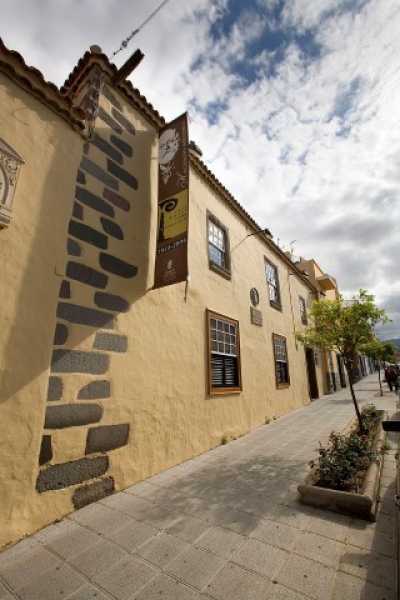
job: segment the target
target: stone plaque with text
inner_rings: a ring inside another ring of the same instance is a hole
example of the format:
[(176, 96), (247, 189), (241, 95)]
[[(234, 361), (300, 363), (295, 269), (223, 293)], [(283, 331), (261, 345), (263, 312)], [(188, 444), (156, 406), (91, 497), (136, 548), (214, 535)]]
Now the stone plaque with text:
[(255, 307), (250, 307), (251, 318), (251, 322), (256, 325), (261, 326), (263, 325), (262, 318), (262, 313), (260, 310), (253, 308)]

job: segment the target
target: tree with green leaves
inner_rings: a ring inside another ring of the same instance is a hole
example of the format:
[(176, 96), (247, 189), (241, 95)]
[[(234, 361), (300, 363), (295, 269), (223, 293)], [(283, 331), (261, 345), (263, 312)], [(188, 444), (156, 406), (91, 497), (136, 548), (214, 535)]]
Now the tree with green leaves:
[(396, 345), (389, 341), (387, 342), (382, 342), (376, 338), (368, 343), (360, 346), (360, 351), (370, 358), (372, 358), (375, 362), (379, 361), (379, 366), (378, 375), (380, 390), (380, 395), (383, 396), (381, 377), (381, 369), (382, 365), (386, 362), (394, 362), (394, 358), (397, 351)]
[(309, 314), (309, 323), (303, 330), (295, 332), (296, 339), (306, 346), (311, 348), (318, 346), (327, 350), (336, 350), (343, 359), (348, 375), (350, 390), (358, 421), (360, 434), (365, 432), (361, 414), (355, 395), (353, 383), (352, 365), (361, 346), (371, 342), (375, 339), (374, 327), (378, 324), (385, 323), (389, 320), (385, 311), (376, 306), (374, 296), (360, 288), (359, 294), (346, 301), (341, 294), (335, 300), (326, 299), (313, 301)]

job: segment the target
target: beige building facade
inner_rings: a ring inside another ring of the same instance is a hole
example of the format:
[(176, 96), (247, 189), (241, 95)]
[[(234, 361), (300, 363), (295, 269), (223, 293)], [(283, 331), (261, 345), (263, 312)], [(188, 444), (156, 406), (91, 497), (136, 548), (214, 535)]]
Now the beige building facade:
[[(320, 395), (328, 394), (336, 391), (348, 385), (347, 374), (343, 361), (339, 355), (334, 349), (330, 350), (324, 350), (317, 348), (307, 351), (310, 356), (313, 354), (314, 362), (321, 368), (316, 371), (317, 377), (317, 382), (316, 387)], [(301, 257), (296, 263), (298, 269), (306, 270), (309, 275), (309, 279), (315, 289), (314, 300), (319, 301), (323, 301), (324, 299), (333, 300), (338, 297), (339, 291), (336, 279), (322, 270), (315, 260), (311, 259), (308, 260)]]
[(43, 80), (41, 74), (0, 43), (0, 99), (3, 116), (0, 128), (0, 166), (4, 181), (1, 199), (0, 258), (1, 262), (0, 437), (0, 548), (14, 542), (82, 506), (182, 462), (310, 402), (313, 377), (324, 394), (325, 366), (309, 357), (293, 334), (305, 322), (307, 308), (319, 289), (304, 267), (293, 263), (230, 194), (204, 164), (196, 150), (190, 151), (188, 255), (189, 275), (185, 282), (153, 290), (157, 227), (158, 133), (165, 120), (95, 46), (83, 56), (61, 90)]

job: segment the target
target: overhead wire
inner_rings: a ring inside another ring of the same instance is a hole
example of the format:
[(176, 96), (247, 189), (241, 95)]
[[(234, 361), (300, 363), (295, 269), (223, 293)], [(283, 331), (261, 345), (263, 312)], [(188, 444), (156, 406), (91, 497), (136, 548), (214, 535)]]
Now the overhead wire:
[(139, 27), (131, 32), (121, 43), (119, 48), (115, 51), (113, 53), (109, 58), (109, 61), (120, 52), (126, 48), (134, 36), (138, 34), (151, 19), (166, 5), (169, 0), (164, 0), (145, 20)]

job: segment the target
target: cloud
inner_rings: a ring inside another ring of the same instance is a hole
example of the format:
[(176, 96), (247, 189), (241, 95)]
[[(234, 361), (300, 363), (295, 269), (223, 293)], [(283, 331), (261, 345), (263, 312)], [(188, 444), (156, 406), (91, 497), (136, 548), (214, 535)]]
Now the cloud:
[[(146, 58), (131, 76), (132, 82), (168, 120), (188, 109), (191, 117), (190, 134), (203, 151), (203, 160), (262, 227), (269, 227), (281, 247), (296, 239), (295, 254), (314, 259), (338, 281), (341, 292), (352, 296), (361, 286), (374, 293), (382, 307), (387, 302), (394, 320), (389, 329), (400, 338), (398, 258), (400, 254), (400, 237), (398, 211), (400, 204), (400, 140), (398, 134), (398, 107), (400, 103), (400, 7), (397, 0), (248, 0), (245, 4), (228, 0), (191, 0), (188, 4), (170, 0), (132, 41), (127, 50), (116, 55), (116, 65), (121, 65), (138, 46)], [(61, 84), (89, 45), (96, 43), (109, 55), (118, 48), (121, 41), (147, 18), (160, 2), (143, 3), (138, 0), (37, 0), (16, 0), (2, 7), (5, 43), (21, 52), (27, 62), (41, 69), (47, 78)]]

